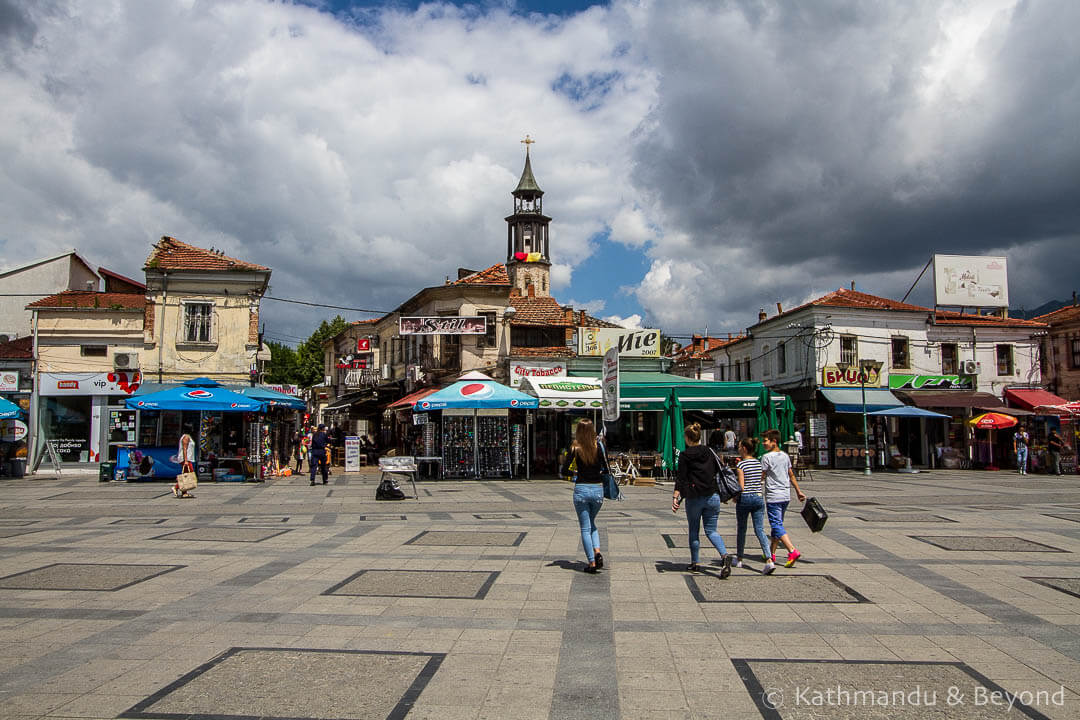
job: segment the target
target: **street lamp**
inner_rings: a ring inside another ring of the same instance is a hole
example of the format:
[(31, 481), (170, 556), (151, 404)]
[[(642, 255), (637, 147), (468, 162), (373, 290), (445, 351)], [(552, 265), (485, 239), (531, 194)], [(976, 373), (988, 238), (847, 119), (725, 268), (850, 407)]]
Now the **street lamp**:
[[(869, 451), (869, 442), (865, 388), (866, 381), (871, 373), (878, 373), (883, 366), (883, 362), (861, 358), (858, 363), (859, 369), (859, 378), (862, 400), (862, 412), (864, 443), (864, 475), (871, 475), (871, 457)], [(842, 375), (846, 375), (847, 370), (851, 367), (852, 363), (838, 361), (837, 366)]]

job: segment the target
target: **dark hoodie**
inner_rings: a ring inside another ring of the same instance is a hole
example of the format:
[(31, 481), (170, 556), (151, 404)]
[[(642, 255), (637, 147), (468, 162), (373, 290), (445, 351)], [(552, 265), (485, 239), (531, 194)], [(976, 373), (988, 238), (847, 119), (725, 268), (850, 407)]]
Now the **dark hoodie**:
[(719, 492), (715, 476), (718, 468), (713, 453), (706, 447), (699, 445), (694, 445), (686, 448), (679, 457), (675, 488), (683, 498), (706, 497)]

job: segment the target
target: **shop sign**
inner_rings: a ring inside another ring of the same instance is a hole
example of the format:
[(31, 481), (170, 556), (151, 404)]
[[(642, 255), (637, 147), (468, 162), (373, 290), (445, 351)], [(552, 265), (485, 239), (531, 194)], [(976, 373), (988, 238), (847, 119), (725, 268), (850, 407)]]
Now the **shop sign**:
[(944, 390), (975, 390), (974, 376), (948, 375), (925, 375), (899, 374), (891, 373), (889, 377), (889, 390), (916, 390), (921, 389)]
[(265, 387), (280, 393), (294, 397), (299, 396), (299, 389), (298, 385), (290, 384), (272, 384)]
[(827, 437), (828, 432), (827, 427), (827, 420), (825, 414), (815, 414), (809, 416), (808, 421), (809, 429), (809, 433), (812, 438), (822, 438)]
[(357, 352), (371, 352), (371, 339), (368, 337), (364, 337), (362, 338), (358, 338), (357, 343)]
[(0, 372), (0, 392), (17, 392), (19, 388), (19, 373), (15, 370), (4, 370)]
[(0, 441), (9, 442), (16, 442), (25, 439), (28, 430), (26, 424), (19, 420), (15, 419), (5, 419), (0, 421)]
[[(846, 373), (842, 373), (834, 364), (822, 369), (822, 387), (860, 387), (860, 369), (853, 367), (848, 369)], [(869, 387), (878, 387), (881, 381), (880, 371), (871, 370), (866, 374), (865, 385)]]
[(359, 471), (360, 441), (359, 437), (355, 436), (345, 436), (345, 453), (344, 460), (346, 472), (352, 472)]
[(603, 416), (604, 422), (613, 422), (618, 420), (620, 414), (619, 371), (619, 348), (615, 346), (610, 348), (603, 357), (602, 374), (602, 396)]
[(487, 333), (486, 320), (483, 316), (438, 316), (434, 317), (399, 317), (399, 335), (482, 335)]
[(522, 378), (551, 378), (567, 376), (567, 364), (562, 361), (532, 361), (526, 363), (510, 361), (510, 386), (516, 388), (520, 387)]
[(80, 396), (105, 395), (131, 395), (138, 389), (142, 381), (142, 374), (138, 371), (115, 371), (104, 373), (42, 373), (40, 377), (40, 395), (45, 396), (75, 395)]
[(619, 357), (660, 357), (660, 330), (656, 329), (628, 330), (620, 328), (581, 328), (579, 335), (579, 355), (601, 357), (613, 348), (617, 348)]

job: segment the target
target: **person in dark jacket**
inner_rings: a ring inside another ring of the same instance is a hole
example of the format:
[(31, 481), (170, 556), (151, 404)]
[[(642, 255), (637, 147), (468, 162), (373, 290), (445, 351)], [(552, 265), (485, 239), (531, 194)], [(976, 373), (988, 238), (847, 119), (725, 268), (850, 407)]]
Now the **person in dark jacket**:
[(327, 485), (329, 472), (328, 465), (328, 449), (332, 443), (325, 429), (326, 425), (320, 424), (312, 437), (309, 451), (310, 485), (314, 486), (317, 471), (321, 469), (322, 483)]
[(700, 445), (701, 429), (699, 424), (695, 423), (685, 427), (684, 434), (687, 447), (679, 456), (675, 487), (672, 503), (672, 513), (677, 513), (681, 503), (685, 498), (691, 560), (687, 570), (691, 572), (699, 572), (700, 526), (704, 523), (705, 535), (722, 556), (721, 580), (730, 576), (732, 560), (717, 529), (718, 517), (722, 503), (720, 499), (716, 476), (718, 469), (716, 457), (708, 448)]
[(570, 474), (570, 467), (576, 460), (576, 471), (573, 504), (579, 520), (583, 547), (588, 563), (586, 573), (595, 574), (603, 565), (603, 558), (600, 552), (599, 534), (596, 525), (596, 517), (603, 503), (603, 475), (609, 472), (605, 454), (597, 438), (593, 423), (589, 420), (580, 420), (575, 431), (575, 439), (565, 459), (561, 474), (564, 478)]

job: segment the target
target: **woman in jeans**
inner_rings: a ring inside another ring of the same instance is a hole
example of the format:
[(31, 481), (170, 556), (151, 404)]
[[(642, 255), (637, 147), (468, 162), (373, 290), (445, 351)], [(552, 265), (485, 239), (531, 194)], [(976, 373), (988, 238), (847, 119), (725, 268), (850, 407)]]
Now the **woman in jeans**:
[(700, 525), (704, 524), (705, 534), (722, 557), (723, 563), (720, 575), (721, 579), (727, 578), (731, 571), (731, 557), (727, 554), (725, 545), (716, 528), (721, 505), (716, 476), (718, 469), (716, 456), (712, 451), (700, 444), (701, 426), (695, 422), (685, 428), (684, 432), (687, 448), (679, 456), (675, 487), (672, 503), (672, 512), (676, 514), (682, 501), (686, 499), (686, 508), (691, 562), (687, 569), (690, 573), (700, 572), (699, 561), (700, 540), (699, 535)]
[(760, 544), (765, 565), (763, 574), (771, 574), (775, 569), (775, 565), (771, 558), (769, 542), (764, 529), (765, 501), (763, 491), (763, 469), (761, 463), (755, 457), (757, 442), (756, 438), (744, 438), (739, 445), (740, 460), (737, 465), (737, 475), (742, 491), (736, 505), (737, 531), (737, 559), (734, 567), (742, 567), (748, 514), (752, 519), (755, 533)]
[(565, 459), (561, 474), (565, 477), (570, 474), (570, 465), (576, 460), (577, 471), (573, 496), (573, 502), (579, 521), (583, 547), (588, 564), (585, 572), (595, 574), (603, 565), (603, 558), (600, 552), (599, 534), (596, 525), (596, 517), (603, 503), (603, 482), (602, 475), (609, 472), (605, 454), (599, 444), (593, 423), (588, 420), (581, 420), (575, 429), (575, 440)]

